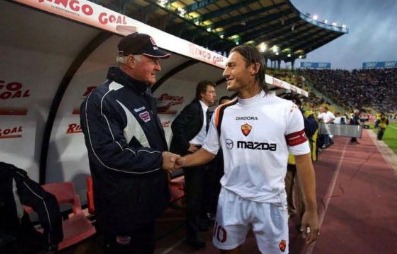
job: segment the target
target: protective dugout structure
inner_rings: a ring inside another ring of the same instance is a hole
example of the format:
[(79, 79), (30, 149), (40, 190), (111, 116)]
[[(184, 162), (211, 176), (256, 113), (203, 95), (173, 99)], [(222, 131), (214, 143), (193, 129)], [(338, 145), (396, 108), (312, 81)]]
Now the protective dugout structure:
[[(157, 98), (162, 124), (169, 142), (171, 135), (170, 124), (180, 109), (193, 99), (197, 82), (202, 79), (214, 80), (218, 85), (217, 91), (218, 97), (228, 94), (222, 74), (225, 57), (202, 47), (157, 29), (86, 0), (16, 0), (14, 1), (0, 1), (0, 51), (2, 58), (0, 65), (0, 161), (11, 163), (26, 170), (31, 178), (43, 184), (48, 183), (69, 181), (73, 182), (81, 199), (85, 204), (86, 179), (89, 174), (88, 160), (82, 132), (80, 127), (79, 108), (82, 101), (96, 85), (100, 84), (105, 80), (108, 67), (114, 65), (117, 52), (117, 44), (121, 37), (134, 31), (150, 34), (154, 39), (159, 47), (172, 53), (172, 57), (161, 63), (162, 70), (153, 89), (154, 94)], [(275, 78), (266, 75), (266, 83), (281, 90), (287, 89), (307, 96), (307, 92)]]

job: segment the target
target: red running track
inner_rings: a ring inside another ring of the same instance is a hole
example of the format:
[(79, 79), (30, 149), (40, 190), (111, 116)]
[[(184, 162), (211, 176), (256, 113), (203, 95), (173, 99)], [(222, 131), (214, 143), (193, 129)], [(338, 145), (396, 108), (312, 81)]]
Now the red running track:
[[(290, 254), (297, 254), (387, 254), (397, 253), (397, 180), (395, 170), (384, 158), (377, 147), (377, 143), (372, 134), (372, 130), (364, 130), (362, 139), (359, 139), (360, 144), (350, 145), (350, 138), (344, 137), (334, 137), (334, 145), (321, 152), (318, 162), (314, 162), (316, 174), (318, 211), (320, 223), (320, 235), (318, 241), (311, 245), (305, 245), (296, 228), (297, 218), (290, 219)], [(184, 227), (181, 232), (172, 236), (180, 235), (172, 240), (166, 238), (158, 242), (156, 253), (168, 253), (172, 254), (187, 253), (219, 253), (211, 244), (211, 232), (204, 233), (202, 237), (207, 241), (207, 248), (200, 250), (192, 249), (182, 243)], [(242, 253), (259, 254), (254, 237), (250, 235), (242, 249)]]
[(341, 137), (334, 137), (335, 144), (322, 152), (319, 161), (315, 162), (317, 189), (318, 210), (320, 225), (320, 236), (316, 243), (309, 246), (304, 246), (301, 239), (291, 229), (291, 238), (290, 253), (321, 254), (347, 253), (352, 254), (380, 253), (385, 254), (397, 253), (397, 184), (396, 171), (383, 157), (376, 145), (378, 141), (374, 139), (369, 130), (365, 130), (359, 145), (350, 145), (349, 138)]

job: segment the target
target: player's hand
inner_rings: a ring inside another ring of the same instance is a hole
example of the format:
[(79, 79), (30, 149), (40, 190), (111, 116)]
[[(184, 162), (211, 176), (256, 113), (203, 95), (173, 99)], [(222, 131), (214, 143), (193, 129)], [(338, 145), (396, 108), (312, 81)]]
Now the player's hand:
[(177, 169), (182, 168), (185, 164), (185, 159), (184, 157), (180, 157), (176, 160), (175, 164), (175, 168)]
[(172, 172), (175, 168), (175, 164), (177, 160), (177, 159), (181, 157), (180, 155), (165, 151), (165, 152), (162, 153), (163, 161), (162, 168), (167, 171), (170, 172)]
[(309, 212), (311, 211), (306, 211), (303, 216), (302, 221), (301, 230), (303, 239), (305, 240), (306, 244), (310, 244), (316, 241), (317, 240), (320, 233), (319, 228), (319, 224), (317, 215), (317, 211)]

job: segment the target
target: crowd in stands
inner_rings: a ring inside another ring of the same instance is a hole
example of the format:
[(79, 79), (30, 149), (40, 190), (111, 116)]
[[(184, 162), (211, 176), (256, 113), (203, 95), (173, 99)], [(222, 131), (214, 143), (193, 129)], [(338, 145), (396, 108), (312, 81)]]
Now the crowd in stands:
[(372, 108), (379, 112), (387, 112), (391, 113), (397, 111), (397, 104), (394, 102), (397, 97), (397, 69), (380, 69), (358, 70), (349, 71), (345, 70), (322, 70), (306, 69), (297, 71), (297, 75), (304, 77), (305, 82), (328, 98), (332, 98), (333, 102), (338, 105), (347, 109), (353, 109)]
[(312, 86), (305, 82), (305, 77), (302, 76), (287, 69), (276, 69), (270, 68), (272, 69), (267, 69), (267, 74), (268, 74), (276, 78), (287, 82), (295, 86), (305, 90), (309, 92), (309, 98), (308, 98), (304, 100), (304, 104), (309, 105), (306, 107), (311, 108), (317, 108), (319, 104), (320, 105), (325, 104), (332, 104), (332, 103), (321, 97), (320, 97), (313, 92), (313, 90)]

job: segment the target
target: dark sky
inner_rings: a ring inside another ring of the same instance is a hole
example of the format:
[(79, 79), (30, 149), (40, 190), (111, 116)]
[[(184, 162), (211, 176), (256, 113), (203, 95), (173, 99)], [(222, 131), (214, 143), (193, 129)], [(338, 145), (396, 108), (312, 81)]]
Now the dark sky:
[[(346, 24), (349, 29), (349, 33), (342, 36), (314, 51), (308, 54), (306, 59), (302, 60), (308, 62), (331, 62), (331, 69), (361, 69), (363, 62), (382, 61), (397, 61), (397, 0), (320, 0), (291, 0), (292, 4), (302, 13), (309, 13), (312, 15), (318, 15), (318, 20), (328, 19), (329, 23), (336, 22), (341, 25)], [(299, 67), (299, 60), (294, 66)]]

